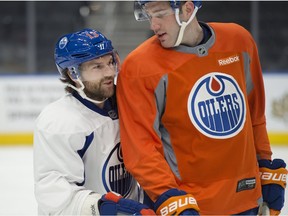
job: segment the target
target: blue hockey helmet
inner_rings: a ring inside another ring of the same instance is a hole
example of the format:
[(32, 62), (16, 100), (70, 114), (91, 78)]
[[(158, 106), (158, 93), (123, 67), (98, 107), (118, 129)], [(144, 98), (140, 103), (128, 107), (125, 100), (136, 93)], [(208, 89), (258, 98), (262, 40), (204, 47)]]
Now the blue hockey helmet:
[(63, 76), (63, 70), (67, 68), (74, 72), (75, 79), (79, 77), (79, 73), (78, 69), (80, 64), (91, 60), (108, 54), (112, 54), (116, 64), (117, 62), (117, 58), (111, 41), (109, 40), (100, 32), (92, 29), (87, 28), (80, 31), (62, 36), (58, 41), (55, 47), (54, 57), (57, 68), (61, 75)]
[[(149, 2), (153, 2), (152, 1), (142, 0), (137, 0), (135, 1), (134, 2), (134, 15), (136, 20), (139, 21), (145, 21), (150, 19), (143, 8), (144, 5)], [(177, 0), (172, 0), (167, 2), (171, 3), (170, 4), (171, 8), (175, 11), (177, 9), (179, 9), (181, 1)], [(193, 2), (195, 7), (200, 8), (201, 8), (202, 4), (201, 0), (197, 1), (198, 0), (195, 0), (191, 2)]]

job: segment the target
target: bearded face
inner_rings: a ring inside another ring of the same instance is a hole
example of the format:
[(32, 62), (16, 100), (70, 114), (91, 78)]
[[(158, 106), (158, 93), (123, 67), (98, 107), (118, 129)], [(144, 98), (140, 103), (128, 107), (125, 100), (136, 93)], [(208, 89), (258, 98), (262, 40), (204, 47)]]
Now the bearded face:
[(113, 96), (113, 95), (115, 91), (114, 81), (114, 77), (112, 76), (108, 77), (105, 77), (98, 81), (83, 81), (84, 87), (85, 85), (84, 91), (87, 96), (88, 97), (94, 100), (96, 100), (100, 101), (110, 97)]
[(117, 71), (115, 62), (112, 55), (105, 55), (105, 56), (82, 63), (79, 68), (81, 72), (80, 79), (82, 84), (76, 79), (76, 84), (78, 89), (82, 88), (81, 85), (83, 84), (84, 89), (83, 90), (86, 96), (94, 101), (104, 101), (115, 93), (114, 79)]

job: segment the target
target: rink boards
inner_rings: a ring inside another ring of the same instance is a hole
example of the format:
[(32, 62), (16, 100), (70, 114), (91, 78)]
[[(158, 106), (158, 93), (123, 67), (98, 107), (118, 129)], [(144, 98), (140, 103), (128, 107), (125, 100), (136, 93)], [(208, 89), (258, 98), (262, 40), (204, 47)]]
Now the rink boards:
[[(0, 80), (0, 145), (31, 145), (33, 142), (33, 131), (35, 119), (46, 105), (57, 99), (65, 94), (64, 87), (59, 80), (59, 76), (53, 75), (1, 75)], [(264, 79), (266, 95), (266, 110), (267, 128), (270, 141), (275, 145), (288, 145), (288, 72), (284, 73), (268, 72), (270, 73), (264, 73)]]

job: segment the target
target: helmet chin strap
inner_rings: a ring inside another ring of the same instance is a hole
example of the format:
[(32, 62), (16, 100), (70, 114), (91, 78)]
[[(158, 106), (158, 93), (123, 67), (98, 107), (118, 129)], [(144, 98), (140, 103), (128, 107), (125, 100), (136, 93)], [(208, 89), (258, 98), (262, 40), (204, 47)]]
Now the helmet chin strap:
[(88, 97), (87, 96), (84, 91), (83, 91), (85, 87), (83, 83), (80, 79), (81, 78), (77, 78), (76, 82), (77, 81), (79, 82), (81, 87), (80, 88), (76, 88), (76, 87), (70, 84), (68, 84), (66, 85), (77, 91), (82, 98), (87, 100), (91, 102), (96, 104), (100, 104), (106, 101), (109, 98), (106, 98), (103, 100), (102, 101), (94, 100)]
[(182, 41), (184, 33), (185, 30), (188, 24), (192, 21), (196, 14), (199, 8), (197, 7), (195, 7), (193, 12), (188, 21), (186, 22), (181, 22), (179, 16), (179, 8), (176, 8), (175, 11), (175, 17), (177, 22), (180, 27), (179, 34), (178, 32), (178, 37), (176, 43), (175, 42), (174, 47), (176, 47), (180, 45)]

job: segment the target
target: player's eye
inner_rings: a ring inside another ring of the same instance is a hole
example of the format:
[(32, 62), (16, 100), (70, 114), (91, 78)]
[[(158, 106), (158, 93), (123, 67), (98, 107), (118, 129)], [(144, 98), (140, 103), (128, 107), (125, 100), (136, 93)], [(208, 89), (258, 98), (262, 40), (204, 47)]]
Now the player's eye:
[(165, 11), (161, 11), (156, 13), (155, 12), (154, 17), (158, 18), (162, 18), (167, 15), (167, 12)]
[(151, 13), (146, 12), (147, 16), (150, 20), (153, 18), (163, 19), (163, 18), (172, 14), (174, 14), (174, 11), (171, 9), (167, 9), (165, 10), (161, 10)]
[(93, 69), (100, 70), (104, 68), (105, 66), (102, 64), (95, 64), (93, 67)]

